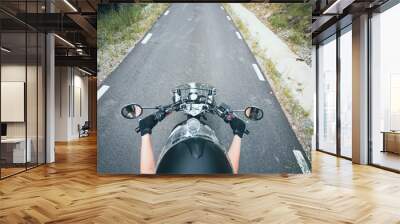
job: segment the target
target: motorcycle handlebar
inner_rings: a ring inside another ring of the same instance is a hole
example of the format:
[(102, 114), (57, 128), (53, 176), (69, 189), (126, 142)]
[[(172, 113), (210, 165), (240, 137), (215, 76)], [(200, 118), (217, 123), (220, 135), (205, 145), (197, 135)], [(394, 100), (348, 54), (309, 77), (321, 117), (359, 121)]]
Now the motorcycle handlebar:
[[(210, 112), (217, 115), (225, 121), (228, 122), (234, 118), (237, 117), (227, 104), (223, 103), (222, 102), (219, 106), (213, 105), (209, 105), (209, 112)], [(180, 103), (173, 103), (168, 105), (162, 106), (157, 106), (154, 108), (158, 110), (155, 113), (157, 121), (162, 121), (165, 117), (167, 115), (179, 109), (179, 107), (178, 107)]]
[[(232, 119), (236, 117), (234, 114), (226, 104), (222, 104), (219, 106), (213, 106), (211, 109), (212, 113), (216, 114), (217, 115), (226, 122), (228, 122), (232, 120)], [(173, 103), (165, 106), (158, 106), (154, 108), (159, 109), (155, 112), (155, 116), (158, 122), (162, 121), (166, 116), (176, 110), (177, 103)], [(136, 127), (135, 129), (136, 133), (140, 133), (140, 127)], [(245, 129), (244, 134), (248, 135), (250, 134), (249, 130)]]
[[(244, 132), (244, 134), (249, 135), (250, 133), (250, 132), (247, 128)], [(135, 130), (136, 133), (139, 133), (140, 131), (140, 127), (136, 127)]]

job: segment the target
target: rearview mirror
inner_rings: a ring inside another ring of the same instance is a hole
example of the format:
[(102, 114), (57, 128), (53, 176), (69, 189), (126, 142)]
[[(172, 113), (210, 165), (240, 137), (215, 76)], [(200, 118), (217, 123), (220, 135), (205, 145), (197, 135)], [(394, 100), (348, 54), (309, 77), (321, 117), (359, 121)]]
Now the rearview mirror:
[(143, 111), (143, 109), (140, 105), (136, 104), (125, 105), (121, 110), (121, 114), (124, 118), (129, 119), (135, 119), (142, 115)]
[(249, 119), (251, 120), (258, 121), (256, 120), (261, 120), (263, 117), (263, 110), (259, 108), (255, 107), (247, 107), (244, 111), (245, 116)]

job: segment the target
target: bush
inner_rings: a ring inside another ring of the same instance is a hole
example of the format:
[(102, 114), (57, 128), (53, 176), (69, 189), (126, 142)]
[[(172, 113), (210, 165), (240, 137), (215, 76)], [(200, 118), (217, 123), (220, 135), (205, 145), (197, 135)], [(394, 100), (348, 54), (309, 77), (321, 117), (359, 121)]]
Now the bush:
[(280, 14), (274, 14), (269, 17), (269, 21), (271, 25), (277, 29), (282, 29), (286, 27), (287, 27), (288, 22), (287, 20), (287, 16), (284, 16)]
[(299, 45), (303, 44), (304, 39), (304, 35), (301, 35), (303, 34), (296, 32), (292, 32), (294, 33), (291, 33), (288, 39), (293, 43)]

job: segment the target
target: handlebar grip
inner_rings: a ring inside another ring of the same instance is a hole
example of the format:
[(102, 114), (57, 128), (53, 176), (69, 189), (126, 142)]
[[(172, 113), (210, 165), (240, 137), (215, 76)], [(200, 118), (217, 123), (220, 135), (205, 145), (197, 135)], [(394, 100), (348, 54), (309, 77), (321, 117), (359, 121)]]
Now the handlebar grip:
[(249, 135), (250, 134), (249, 130), (246, 129), (244, 132), (244, 134)]
[(139, 133), (140, 131), (140, 127), (136, 127), (135, 130), (136, 133)]
[(157, 121), (159, 122), (163, 120), (167, 114), (165, 111), (161, 110), (160, 110), (156, 112), (155, 115)]

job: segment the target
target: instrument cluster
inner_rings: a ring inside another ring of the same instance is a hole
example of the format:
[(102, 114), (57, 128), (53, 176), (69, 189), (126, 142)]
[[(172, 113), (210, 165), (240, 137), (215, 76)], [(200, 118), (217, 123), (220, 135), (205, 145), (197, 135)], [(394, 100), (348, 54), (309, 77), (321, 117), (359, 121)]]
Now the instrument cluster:
[(189, 83), (177, 87), (172, 91), (173, 95), (173, 102), (179, 104), (179, 110), (184, 112), (192, 116), (196, 116), (210, 109), (211, 106), (214, 106), (215, 102), (216, 89), (208, 84), (194, 83)]

